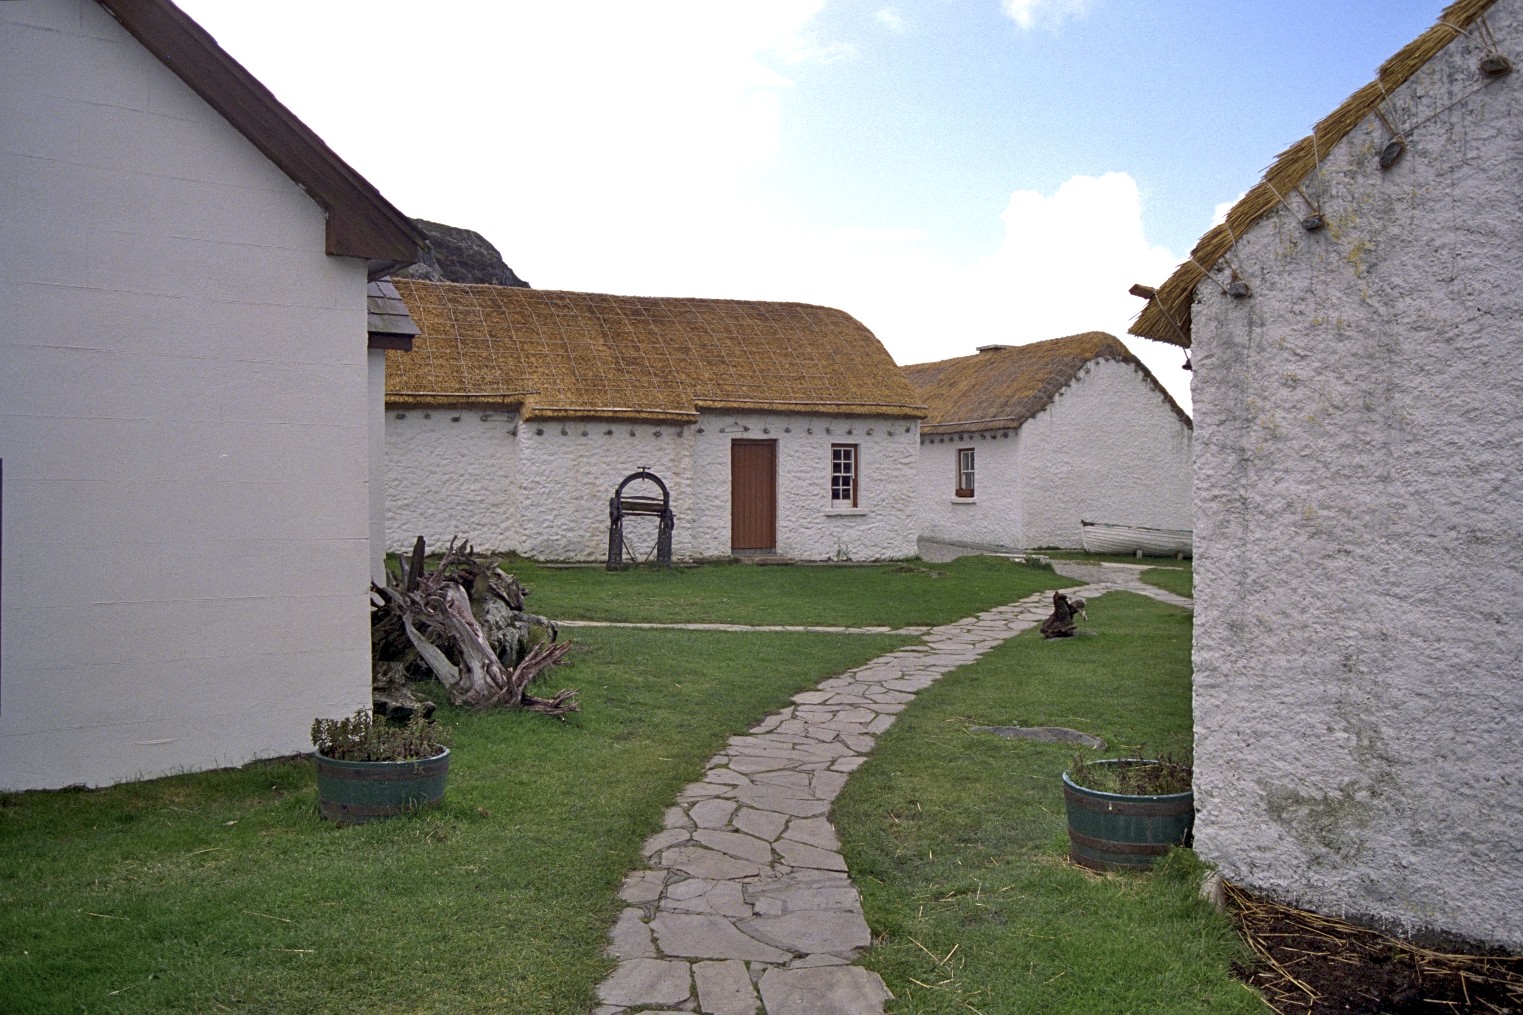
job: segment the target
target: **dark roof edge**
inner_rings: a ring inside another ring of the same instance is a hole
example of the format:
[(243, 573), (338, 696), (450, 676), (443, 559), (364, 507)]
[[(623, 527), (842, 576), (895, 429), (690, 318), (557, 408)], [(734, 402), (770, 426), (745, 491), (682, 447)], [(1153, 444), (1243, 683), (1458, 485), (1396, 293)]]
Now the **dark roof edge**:
[(335, 153), (261, 83), (217, 44), (214, 38), (169, 0), (96, 0), (110, 15), (305, 191), (326, 212), (326, 254), (366, 259), (369, 278), (374, 279), (421, 260), (424, 237), (411, 221)]

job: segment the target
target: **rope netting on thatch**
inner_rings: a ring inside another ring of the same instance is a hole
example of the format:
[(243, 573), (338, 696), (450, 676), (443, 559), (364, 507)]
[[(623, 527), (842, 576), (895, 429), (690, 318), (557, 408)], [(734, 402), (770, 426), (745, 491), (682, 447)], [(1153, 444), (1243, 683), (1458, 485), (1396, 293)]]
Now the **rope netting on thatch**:
[(1207, 232), (1192, 250), (1191, 258), (1179, 266), (1142, 311), (1128, 333), (1182, 346), (1190, 346), (1191, 308), (1195, 288), (1256, 222), (1286, 202), (1301, 201), (1296, 192), (1333, 148), (1373, 113), (1377, 115), (1384, 100), (1452, 41), (1467, 36), (1467, 31), (1496, 0), (1458, 0), (1443, 11), (1435, 24), (1380, 66), (1376, 79), (1360, 89), (1314, 127), (1312, 134), (1289, 147), (1267, 170), (1263, 179), (1231, 208), (1224, 221)]
[[(928, 406), (921, 433), (975, 432), (1018, 427), (1044, 409), (1092, 360), (1113, 360), (1131, 364), (1151, 379), (1151, 374), (1118, 339), (1104, 332), (1090, 332), (1061, 338), (1011, 347), (987, 347), (976, 355), (906, 366), (902, 369), (918, 398)], [(1158, 390), (1188, 426), (1189, 419), (1160, 386)]]
[(522, 410), (525, 419), (609, 417), (678, 423), (694, 423), (699, 409), (736, 410), (765, 409), (916, 418), (922, 414), (912, 391), (883, 347), (867, 328), (842, 311), (802, 304), (684, 298), (633, 297), (397, 279), (396, 285), (420, 331), (411, 351), (387, 353), (387, 405), (399, 408), (491, 405)]

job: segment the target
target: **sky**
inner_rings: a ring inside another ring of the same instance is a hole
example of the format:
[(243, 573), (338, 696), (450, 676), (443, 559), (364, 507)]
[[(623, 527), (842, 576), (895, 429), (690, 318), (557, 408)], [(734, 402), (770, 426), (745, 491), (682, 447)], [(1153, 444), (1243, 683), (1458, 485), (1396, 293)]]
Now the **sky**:
[(547, 0), (262, 0), (178, 0), (183, 9), (405, 214), (480, 231), (533, 287), (619, 294), (794, 301), (841, 308), (872, 329), (900, 365), (972, 354), (980, 344), (1019, 344), (1099, 329), (1123, 337), (1183, 407), (1191, 407), (1182, 349), (1124, 335), (1143, 303), (1126, 291), (1134, 283), (1161, 284), (1218, 216), (1259, 179), (1276, 156), (1375, 74), (1378, 65), (1438, 19), (1444, 0)]

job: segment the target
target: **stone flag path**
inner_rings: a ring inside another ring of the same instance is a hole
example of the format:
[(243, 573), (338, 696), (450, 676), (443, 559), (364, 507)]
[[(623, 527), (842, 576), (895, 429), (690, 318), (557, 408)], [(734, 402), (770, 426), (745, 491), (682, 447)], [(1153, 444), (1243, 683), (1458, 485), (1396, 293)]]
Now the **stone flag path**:
[[(620, 963), (598, 989), (600, 1003), (592, 1015), (674, 1012), (739, 1015), (880, 1015), (890, 994), (879, 975), (850, 963), (870, 942), (870, 933), (827, 812), (848, 778), (916, 692), (1046, 618), (1051, 612), (1051, 590), (945, 625), (924, 630), (921, 644), (906, 646), (795, 695), (792, 705), (768, 717), (711, 759), (704, 778), (685, 787), (665, 816), (664, 829), (644, 843), (649, 867), (629, 874), (620, 892), (627, 905), (611, 933), (610, 953)], [(1126, 573), (1097, 576), (1103, 582), (1065, 591), (1088, 598), (1116, 587), (1179, 601)]]

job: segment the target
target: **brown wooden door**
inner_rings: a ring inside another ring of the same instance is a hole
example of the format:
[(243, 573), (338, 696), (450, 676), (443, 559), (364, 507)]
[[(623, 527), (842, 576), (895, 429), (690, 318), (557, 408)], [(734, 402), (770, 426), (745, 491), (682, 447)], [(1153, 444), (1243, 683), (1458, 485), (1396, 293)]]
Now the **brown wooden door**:
[(732, 549), (737, 552), (774, 552), (776, 545), (776, 457), (777, 445), (775, 440), (737, 440), (732, 440), (731, 471), (731, 507)]

